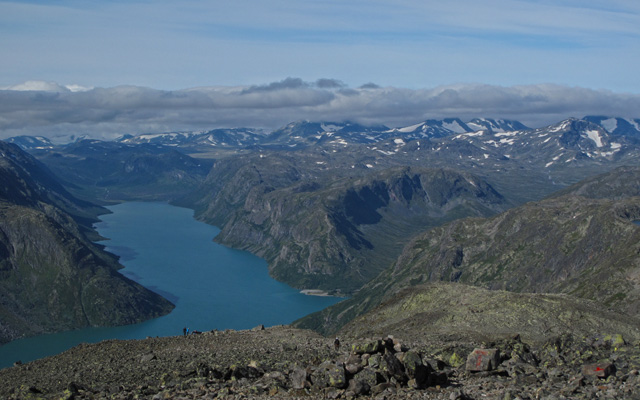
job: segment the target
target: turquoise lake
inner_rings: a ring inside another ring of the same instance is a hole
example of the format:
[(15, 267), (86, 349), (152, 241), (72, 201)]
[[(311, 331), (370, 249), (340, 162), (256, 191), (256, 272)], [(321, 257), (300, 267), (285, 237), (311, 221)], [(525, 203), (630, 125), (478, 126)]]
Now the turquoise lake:
[(193, 219), (193, 210), (160, 203), (129, 202), (109, 207), (113, 214), (101, 215), (101, 222), (95, 225), (100, 235), (110, 239), (101, 243), (111, 252), (120, 256), (120, 261), (125, 267), (120, 272), (173, 302), (177, 307), (166, 316), (134, 325), (105, 328), (90, 328), (17, 340), (0, 347), (0, 368), (11, 366), (17, 359), (25, 362), (62, 352), (82, 342), (91, 343), (109, 339), (140, 339), (150, 336), (163, 336), (182, 335), (183, 327), (200, 331), (232, 329), (249, 329), (261, 324), (268, 326), (287, 324), (301, 317), (329, 306), (342, 299), (333, 297), (309, 296), (271, 278), (264, 260), (249, 253), (228, 248), (211, 241), (220, 229)]

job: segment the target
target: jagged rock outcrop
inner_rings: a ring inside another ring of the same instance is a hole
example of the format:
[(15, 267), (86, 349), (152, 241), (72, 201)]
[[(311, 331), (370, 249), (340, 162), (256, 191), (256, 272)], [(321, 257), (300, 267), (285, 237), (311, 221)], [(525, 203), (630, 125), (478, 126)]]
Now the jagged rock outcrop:
[(0, 143), (0, 343), (24, 336), (92, 326), (104, 326), (130, 324), (168, 313), (174, 306), (168, 301), (118, 273), (120, 266), (115, 258), (90, 241), (85, 233), (90, 228), (81, 226), (63, 207), (75, 213), (78, 220), (86, 223), (98, 207), (76, 199), (63, 189), (55, 179), (40, 163), (14, 146)]

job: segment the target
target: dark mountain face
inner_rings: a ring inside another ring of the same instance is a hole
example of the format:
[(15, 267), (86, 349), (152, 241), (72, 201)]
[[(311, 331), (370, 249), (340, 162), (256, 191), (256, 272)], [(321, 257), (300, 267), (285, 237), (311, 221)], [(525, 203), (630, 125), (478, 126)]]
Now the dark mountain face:
[(274, 277), (300, 288), (318, 288), (350, 292), (374, 276), (396, 256), (402, 245), (412, 234), (455, 218), (473, 215), (490, 215), (505, 208), (507, 203), (490, 185), (473, 175), (444, 170), (393, 168), (376, 172), (316, 171), (317, 165), (310, 154), (305, 164), (294, 155), (283, 156), (271, 154), (267, 156), (217, 162), (194, 200), (197, 218), (220, 226), (222, 230), (216, 240), (224, 244), (250, 251), (267, 259)]
[[(165, 314), (173, 308), (170, 302), (117, 273), (120, 266), (114, 257), (104, 252), (86, 237), (87, 226), (81, 227), (77, 221), (86, 222), (95, 216), (99, 207), (76, 199), (62, 188), (49, 171), (32, 157), (23, 152), (16, 146), (0, 142), (0, 343), (26, 335), (95, 326), (117, 325), (138, 322)], [(73, 217), (67, 211), (75, 213)]]
[(90, 225), (95, 222), (97, 215), (106, 212), (105, 209), (88, 202), (80, 200), (71, 195), (59, 182), (49, 169), (30, 155), (20, 150), (17, 146), (0, 141), (0, 169), (4, 172), (0, 176), (0, 200), (18, 205), (34, 207), (43, 202), (54, 205), (70, 215), (86, 229), (90, 229)]
[(40, 160), (55, 172), (75, 194), (88, 198), (101, 201), (114, 201), (132, 199), (155, 200), (166, 200), (174, 198), (194, 189), (204, 178), (210, 169), (211, 161), (195, 159), (181, 153), (173, 148), (160, 145), (149, 144), (131, 145), (122, 143), (93, 140), (84, 140), (44, 153), (37, 153)]
[[(591, 300), (636, 315), (640, 312), (640, 256), (640, 226), (632, 222), (640, 218), (640, 199), (637, 186), (626, 182), (637, 182), (640, 177), (640, 168), (623, 168), (574, 186), (562, 195), (517, 207), (489, 219), (461, 219), (419, 235), (404, 249), (394, 265), (370, 282), (355, 296), (317, 315), (303, 320), (299, 324), (331, 332), (350, 319), (371, 309), (400, 291), (417, 284), (433, 281), (458, 282), (494, 290), (499, 289), (517, 292), (563, 293)], [(598, 186), (606, 186), (608, 194), (604, 197)]]

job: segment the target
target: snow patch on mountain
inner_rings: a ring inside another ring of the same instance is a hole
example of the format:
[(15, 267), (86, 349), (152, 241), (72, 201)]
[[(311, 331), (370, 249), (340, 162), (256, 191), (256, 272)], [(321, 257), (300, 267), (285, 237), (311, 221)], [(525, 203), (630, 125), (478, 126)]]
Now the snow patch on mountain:
[(618, 123), (617, 119), (615, 118), (608, 118), (608, 119), (601, 121), (600, 124), (604, 129), (610, 133), (614, 132), (617, 127)]
[(596, 145), (597, 148), (603, 147), (602, 139), (599, 132), (594, 130), (588, 130), (584, 132), (587, 134), (588, 138), (592, 140)]
[(326, 124), (322, 123), (321, 126), (324, 132), (334, 132), (342, 128), (334, 124)]
[(396, 130), (399, 132), (404, 133), (408, 133), (413, 132), (425, 125), (424, 123), (420, 123), (406, 127), (398, 129)]
[(444, 128), (456, 133), (466, 133), (468, 129), (466, 129), (460, 125), (457, 121), (449, 122), (443, 121), (442, 125), (443, 127)]

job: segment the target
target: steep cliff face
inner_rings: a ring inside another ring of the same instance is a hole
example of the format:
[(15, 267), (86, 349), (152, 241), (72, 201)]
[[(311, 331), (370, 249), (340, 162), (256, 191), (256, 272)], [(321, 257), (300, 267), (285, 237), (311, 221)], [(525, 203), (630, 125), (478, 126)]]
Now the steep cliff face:
[(493, 188), (475, 176), (441, 169), (419, 169), (395, 168), (356, 177), (319, 177), (283, 159), (272, 158), (261, 162), (232, 167), (225, 163), (215, 165), (208, 179), (208, 192), (201, 196), (198, 217), (223, 228), (216, 240), (224, 244), (250, 251), (268, 260), (271, 274), (276, 278), (299, 288), (318, 288), (349, 293), (376, 275), (398, 255), (403, 245), (412, 234), (455, 218), (473, 215), (490, 215), (506, 207), (504, 200)]
[[(520, 292), (563, 293), (592, 300), (637, 316), (640, 312), (640, 227), (632, 221), (640, 219), (640, 197), (636, 196), (637, 188), (624, 182), (637, 180), (640, 175), (640, 168), (624, 168), (577, 185), (563, 195), (524, 205), (488, 219), (461, 219), (421, 234), (405, 247), (395, 264), (366, 285), (356, 296), (320, 314), (302, 321), (301, 325), (331, 332), (348, 320), (369, 310), (405, 288), (431, 281), (453, 281), (486, 288)], [(609, 188), (608, 198), (600, 198), (603, 190), (596, 190), (597, 182)], [(596, 198), (585, 197), (574, 193), (594, 193)]]
[(77, 218), (83, 221), (92, 215), (94, 206), (75, 199), (60, 186), (52, 175), (36, 161), (15, 147), (0, 142), (0, 272), (0, 344), (22, 336), (92, 326), (118, 325), (138, 322), (165, 314), (174, 307), (169, 302), (118, 273), (120, 266), (114, 257), (104, 252), (90, 241), (84, 233), (87, 228), (80, 226), (74, 218), (60, 207), (75, 211)]

